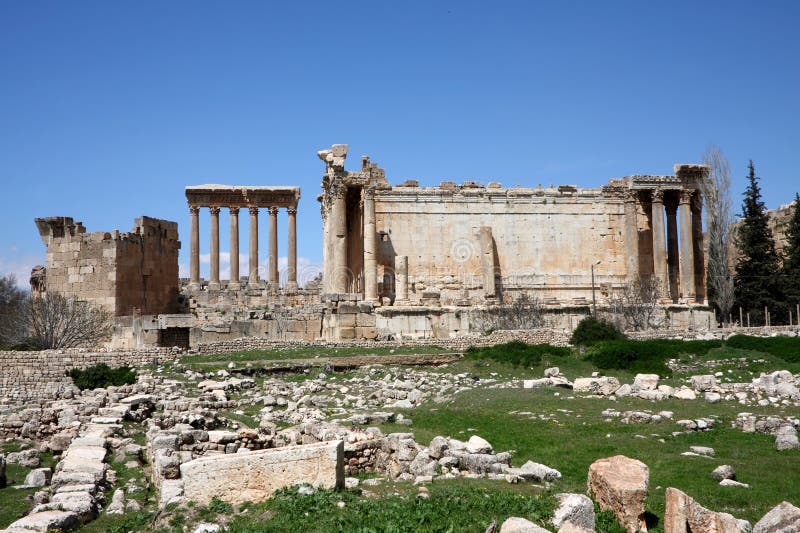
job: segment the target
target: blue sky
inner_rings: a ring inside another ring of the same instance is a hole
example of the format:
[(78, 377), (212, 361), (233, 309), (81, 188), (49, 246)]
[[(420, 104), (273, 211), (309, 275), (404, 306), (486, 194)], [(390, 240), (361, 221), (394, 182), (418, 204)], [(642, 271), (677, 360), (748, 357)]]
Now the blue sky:
[[(412, 177), (429, 186), (444, 180), (500, 181), (506, 185), (571, 184), (590, 187), (632, 173), (670, 173), (675, 162), (699, 162), (707, 143), (719, 145), (732, 163), (734, 206), (740, 206), (748, 159), (754, 159), (768, 208), (789, 202), (800, 187), (797, 160), (800, 147), (800, 3), (793, 1), (521, 2), (49, 2), (8, 0), (0, 3), (0, 174), (4, 199), (0, 213), (0, 273), (13, 272), (26, 280), (31, 265), (44, 262), (44, 249), (33, 223), (35, 217), (62, 215), (82, 220), (89, 231), (130, 230), (134, 218), (143, 214), (178, 221), (184, 247), (180, 263), (188, 264), (188, 211), (182, 189), (190, 184), (300, 185), (303, 195), (298, 216), (298, 252), (307, 271), (321, 261), (321, 222), (316, 198), (324, 166), (314, 153), (335, 143), (350, 144), (349, 168), (357, 168), (364, 153), (385, 168), (392, 184)], [(201, 216), (201, 251), (208, 252), (208, 212)], [(285, 214), (279, 219), (280, 255), (285, 255)], [(227, 214), (221, 215), (222, 250), (227, 250)], [(267, 231), (261, 231), (261, 250), (265, 256)], [(241, 250), (246, 255), (247, 235), (242, 229)]]

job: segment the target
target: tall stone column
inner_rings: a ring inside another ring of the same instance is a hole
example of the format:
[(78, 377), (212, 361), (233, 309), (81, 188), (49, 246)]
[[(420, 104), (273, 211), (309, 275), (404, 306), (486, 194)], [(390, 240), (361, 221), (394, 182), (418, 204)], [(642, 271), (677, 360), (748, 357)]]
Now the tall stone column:
[(668, 267), (669, 289), (669, 295), (673, 302), (677, 303), (679, 295), (678, 284), (678, 257), (679, 255), (678, 248), (677, 206), (674, 201), (666, 204), (667, 234), (667, 255)]
[(297, 276), (297, 256), (296, 233), (296, 222), (297, 206), (287, 208), (288, 243), (287, 272), (287, 281), (286, 290), (288, 294), (292, 294), (296, 293), (298, 289)]
[(692, 208), (692, 222), (693, 248), (695, 285), (695, 299), (698, 304), (704, 304), (706, 300), (706, 268), (705, 264), (702, 222), (702, 197), (698, 191), (693, 197)]
[(639, 257), (638, 234), (637, 212), (639, 196), (638, 198), (638, 191), (632, 190), (626, 193), (624, 201), (625, 214), (624, 229), (625, 248), (627, 257), (626, 267), (627, 277), (630, 280), (639, 275)]
[(396, 256), (395, 263), (395, 278), (396, 288), (395, 305), (408, 305), (408, 256)]
[(332, 191), (333, 197), (330, 216), (330, 222), (331, 228), (330, 237), (333, 241), (332, 245), (333, 267), (331, 273), (333, 280), (331, 287), (333, 293), (344, 293), (348, 292), (348, 286), (349, 274), (347, 266), (347, 225), (346, 202), (346, 187), (339, 185), (336, 189)]
[(374, 304), (378, 302), (377, 285), (377, 240), (375, 206), (374, 191), (371, 187), (364, 190), (364, 201), (363, 205), (364, 213), (364, 277), (365, 301), (370, 302)]
[(230, 221), (230, 272), (228, 288), (232, 290), (238, 290), (240, 286), (239, 257), (239, 230), (238, 221), (239, 207), (229, 207)]
[(199, 247), (199, 206), (190, 206), (190, 267), (190, 282), (189, 287), (192, 289), (200, 289)]
[(259, 283), (258, 264), (258, 216), (259, 208), (252, 205), (249, 209), (250, 218), (249, 223), (249, 275), (248, 284), (250, 288), (257, 288)]
[(269, 262), (269, 291), (273, 293), (277, 293), (279, 289), (278, 262), (277, 224), (278, 207), (269, 207)]
[(659, 297), (664, 298), (668, 297), (668, 289), (669, 279), (666, 246), (666, 239), (664, 217), (664, 192), (661, 190), (654, 190), (652, 196), (652, 228), (653, 250), (654, 274), (658, 280), (659, 286)]
[(679, 254), (680, 258), (680, 293), (687, 303), (694, 303), (696, 295), (695, 287), (694, 264), (694, 251), (691, 210), (691, 206), (693, 190), (683, 190), (680, 195), (680, 199), (678, 209), (680, 232), (680, 238), (679, 242), (680, 250)]
[(219, 290), (220, 286), (219, 273), (219, 217), (220, 207), (213, 206), (209, 208), (210, 214), (210, 227), (211, 231), (210, 236), (210, 278), (208, 288), (210, 290)]

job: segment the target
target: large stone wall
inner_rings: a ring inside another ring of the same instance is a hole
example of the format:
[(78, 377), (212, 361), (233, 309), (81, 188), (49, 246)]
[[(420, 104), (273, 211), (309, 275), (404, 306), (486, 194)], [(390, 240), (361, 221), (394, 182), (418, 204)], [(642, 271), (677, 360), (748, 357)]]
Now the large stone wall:
[(103, 363), (111, 367), (148, 365), (176, 357), (178, 353), (168, 349), (151, 348), (146, 350), (119, 352), (97, 352), (77, 350), (50, 350), (34, 352), (0, 351), (0, 406), (26, 404), (72, 396), (73, 380), (67, 376), (66, 372), (74, 368), (84, 368)]
[(116, 231), (87, 233), (83, 225), (69, 217), (54, 217), (42, 218), (35, 221), (47, 250), (44, 288), (46, 292), (58, 293), (87, 301), (104, 308), (116, 316), (133, 314), (134, 309), (142, 315), (176, 312), (178, 293), (178, 253), (180, 246), (177, 223), (143, 216), (136, 219), (133, 230), (127, 234)]
[(705, 300), (705, 266), (702, 227), (702, 197), (698, 185), (708, 170), (704, 165), (676, 164), (671, 175), (633, 175), (608, 181), (603, 187), (582, 189), (572, 185), (503, 188), (501, 183), (443, 182), (437, 187), (421, 187), (415, 179), (392, 186), (383, 170), (365, 156), (358, 172), (344, 169), (348, 145), (338, 144), (317, 153), (326, 166), (320, 198), (323, 223), (323, 301), (342, 294), (357, 294), (374, 306), (470, 306), (515, 301), (523, 295), (538, 298), (548, 305), (567, 307), (585, 304), (595, 297), (603, 303), (638, 276), (656, 275), (661, 303), (702, 305)]

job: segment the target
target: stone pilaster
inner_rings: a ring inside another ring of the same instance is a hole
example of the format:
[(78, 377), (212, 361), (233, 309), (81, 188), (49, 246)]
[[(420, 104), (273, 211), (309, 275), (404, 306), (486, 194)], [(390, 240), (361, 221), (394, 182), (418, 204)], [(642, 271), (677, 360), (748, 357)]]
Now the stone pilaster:
[(658, 280), (660, 297), (665, 299), (669, 293), (668, 288), (669, 282), (668, 265), (667, 260), (664, 204), (664, 192), (660, 190), (654, 190), (652, 194), (652, 228), (653, 250), (654, 274)]
[(252, 288), (257, 288), (259, 283), (258, 264), (258, 216), (259, 208), (251, 206), (248, 211), (250, 216), (249, 223), (249, 274), (248, 285)]
[(679, 242), (680, 250), (679, 254), (680, 258), (680, 291), (682, 299), (687, 303), (694, 303), (696, 295), (694, 269), (694, 242), (692, 229), (691, 210), (691, 206), (693, 190), (681, 190), (678, 212), (680, 231), (680, 238)]
[(395, 261), (395, 275), (396, 293), (394, 305), (407, 305), (410, 303), (408, 299), (408, 256), (396, 256)]
[(230, 221), (230, 272), (228, 288), (232, 290), (238, 290), (240, 286), (239, 257), (239, 230), (238, 221), (239, 207), (229, 207)]
[(199, 206), (189, 206), (190, 216), (190, 283), (189, 287), (192, 289), (199, 289), (200, 285), (199, 249)]
[(277, 293), (279, 289), (278, 260), (277, 225), (278, 207), (272, 207), (268, 208), (269, 214), (269, 256), (268, 260), (269, 268), (269, 291), (273, 293)]
[(208, 288), (210, 290), (219, 290), (220, 286), (219, 273), (219, 217), (220, 207), (213, 206), (209, 209), (210, 213), (210, 278)]
[(365, 300), (374, 304), (378, 302), (377, 283), (377, 236), (376, 229), (375, 208), (374, 189), (368, 188), (364, 190), (364, 201), (363, 205), (364, 213), (364, 276)]
[(297, 256), (296, 233), (296, 222), (297, 206), (287, 208), (288, 243), (287, 272), (287, 276), (286, 293), (291, 294), (296, 293), (298, 289), (297, 276)]

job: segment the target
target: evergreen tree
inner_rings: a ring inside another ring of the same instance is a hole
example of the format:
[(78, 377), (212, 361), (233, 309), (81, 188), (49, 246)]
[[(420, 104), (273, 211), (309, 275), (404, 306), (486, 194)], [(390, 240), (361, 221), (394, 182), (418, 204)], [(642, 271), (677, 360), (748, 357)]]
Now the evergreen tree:
[(750, 160), (748, 178), (749, 184), (745, 192), (742, 210), (742, 219), (737, 231), (737, 247), (740, 254), (735, 268), (734, 287), (735, 302), (734, 315), (739, 306), (751, 316), (751, 325), (761, 325), (765, 324), (764, 307), (770, 311), (771, 323), (776, 324), (783, 320), (786, 308), (785, 299), (781, 293), (779, 279), (779, 258), (775, 248), (774, 238), (768, 224), (768, 218), (758, 182), (759, 178), (755, 174), (753, 163)]
[(800, 196), (796, 192), (796, 197), (794, 205), (793, 213), (788, 222), (786, 229), (786, 236), (787, 240), (781, 272), (781, 278), (789, 309), (793, 309), (796, 305), (800, 303)]

